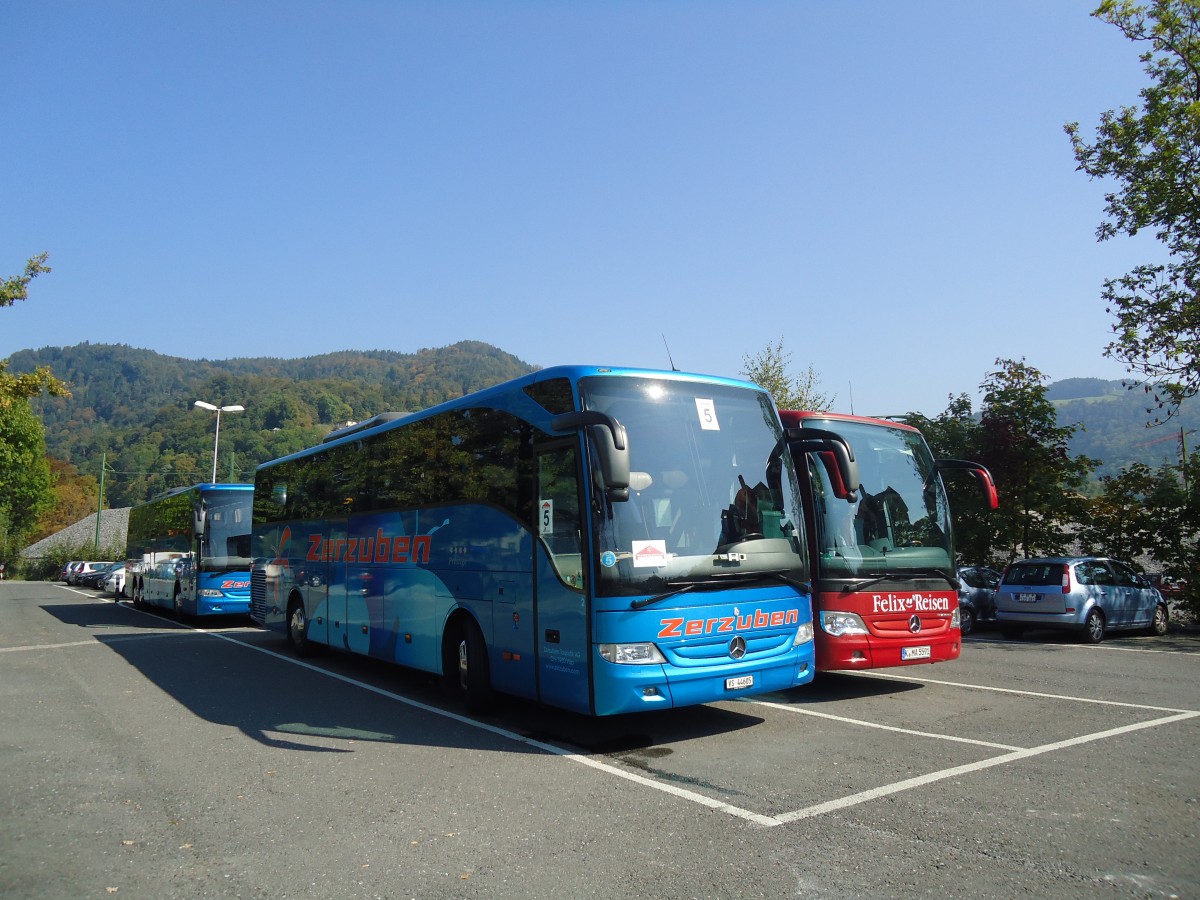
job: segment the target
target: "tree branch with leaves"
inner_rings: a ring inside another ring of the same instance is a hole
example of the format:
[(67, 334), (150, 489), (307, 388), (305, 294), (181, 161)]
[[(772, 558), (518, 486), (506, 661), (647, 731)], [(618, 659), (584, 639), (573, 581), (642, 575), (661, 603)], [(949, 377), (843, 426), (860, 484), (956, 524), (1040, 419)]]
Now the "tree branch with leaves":
[[(39, 367), (34, 372), (17, 375), (7, 373), (8, 363), (0, 360), (0, 410), (7, 409), (12, 403), (29, 399), (45, 391), (54, 396), (66, 397), (71, 395), (67, 385), (53, 376), (49, 367)], [(23, 275), (9, 277), (0, 282), (0, 307), (8, 307), (19, 301), (27, 300), (29, 283), (37, 276), (52, 271), (46, 264), (48, 253), (43, 253), (28, 260)]]
[(1091, 15), (1119, 29), (1130, 40), (1146, 47), (1140, 58), (1152, 82), (1140, 91), (1141, 107), (1129, 106), (1103, 113), (1093, 143), (1083, 139), (1078, 122), (1065, 125), (1079, 170), (1094, 178), (1111, 179), (1116, 187), (1105, 194), (1105, 218), (1097, 229), (1097, 240), (1104, 241), (1121, 234), (1133, 236), (1149, 228), (1166, 251), (1166, 261), (1147, 262), (1118, 277), (1106, 280), (1102, 292), (1107, 312), (1115, 317), (1113, 339), (1104, 354), (1125, 364), (1128, 371), (1144, 376), (1146, 389), (1165, 419), (1175, 414), (1181, 401), (1200, 392), (1200, 294), (1200, 0), (1154, 0), (1148, 4), (1127, 0), (1104, 0)]

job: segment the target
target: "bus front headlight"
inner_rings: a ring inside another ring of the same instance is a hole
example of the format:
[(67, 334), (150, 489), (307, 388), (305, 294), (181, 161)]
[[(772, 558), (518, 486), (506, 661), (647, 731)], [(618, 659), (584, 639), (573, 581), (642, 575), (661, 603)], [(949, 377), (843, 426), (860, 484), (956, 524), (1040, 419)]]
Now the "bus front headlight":
[(957, 606), (953, 609), (950, 625), (951, 628), (961, 628), (961, 623), (960, 610)]
[(814, 637), (814, 630), (812, 622), (804, 622), (798, 628), (794, 639), (793, 646), (798, 646), (812, 641)]
[(599, 652), (602, 658), (611, 663), (636, 665), (665, 664), (667, 660), (653, 643), (633, 643), (631, 644), (599, 644)]
[(839, 636), (858, 634), (864, 635), (869, 633), (862, 619), (856, 614), (847, 612), (827, 611), (822, 611), (820, 619), (823, 630), (830, 635)]

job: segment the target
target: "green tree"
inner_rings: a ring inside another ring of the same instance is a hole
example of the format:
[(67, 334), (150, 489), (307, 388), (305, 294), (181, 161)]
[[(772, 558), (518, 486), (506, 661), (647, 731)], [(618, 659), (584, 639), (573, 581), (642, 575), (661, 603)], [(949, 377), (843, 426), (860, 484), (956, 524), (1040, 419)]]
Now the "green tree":
[[(975, 478), (964, 472), (943, 472), (943, 479), (950, 502), (956, 554), (962, 564), (988, 564), (1000, 562), (1000, 554), (996, 547), (995, 513), (988, 506)], [(951, 398), (946, 410), (932, 420), (914, 412), (906, 416), (906, 421), (922, 431), (935, 457), (978, 461), (982, 458), (983, 430), (978, 418), (973, 413), (970, 397), (964, 393)]]
[[(34, 372), (20, 375), (7, 374), (8, 361), (0, 361), (0, 409), (4, 409), (17, 401), (24, 401), (45, 391), (55, 396), (69, 396), (69, 391), (64, 383), (55, 378), (48, 367), (39, 367)], [(28, 299), (28, 284), (39, 274), (51, 272), (51, 268), (45, 265), (49, 254), (43, 253), (28, 260), (24, 274), (7, 278), (0, 282), (0, 307), (8, 307), (18, 301)]]
[(1102, 478), (1103, 493), (1088, 502), (1088, 515), (1078, 534), (1084, 550), (1131, 560), (1151, 558), (1164, 574), (1187, 582), (1183, 600), (1194, 611), (1200, 611), (1200, 497), (1189, 487), (1200, 474), (1200, 463), (1184, 459), (1179, 466), (1166, 464), (1154, 470), (1140, 463), (1133, 464), (1116, 475)]
[(831, 410), (833, 399), (819, 390), (820, 379), (811, 364), (803, 374), (793, 377), (788, 374), (791, 353), (784, 350), (784, 340), (782, 336), (774, 345), (769, 345), (755, 356), (743, 355), (743, 375), (750, 381), (767, 390), (772, 396), (778, 409), (826, 411)]
[(1096, 230), (1101, 242), (1122, 233), (1131, 236), (1149, 227), (1167, 251), (1167, 262), (1143, 263), (1121, 277), (1105, 281), (1102, 295), (1109, 313), (1117, 317), (1106, 353), (1149, 380), (1146, 386), (1169, 418), (1182, 400), (1200, 391), (1197, 350), (1200, 345), (1200, 131), (1200, 0), (1154, 0), (1147, 4), (1126, 0), (1104, 0), (1091, 15), (1119, 29), (1127, 38), (1146, 47), (1140, 58), (1152, 82), (1140, 92), (1141, 108), (1129, 106), (1102, 114), (1094, 143), (1084, 140), (1077, 122), (1066, 125), (1079, 169), (1091, 177), (1112, 179), (1116, 187), (1105, 195), (1107, 217)]
[(7, 513), (7, 525), (9, 533), (19, 538), (33, 528), (38, 518), (53, 502), (50, 471), (46, 453), (45, 437), (41, 424), (25, 401), (0, 408), (0, 509)]
[(1076, 426), (1059, 426), (1054, 405), (1046, 398), (1045, 375), (1022, 361), (996, 359), (997, 370), (989, 374), (981, 385), (984, 395), (979, 424), (978, 460), (990, 469), (1001, 497), (1000, 508), (992, 513), (995, 552), (1005, 560), (1044, 554), (1064, 554), (1073, 540), (1071, 530), (1083, 517), (1083, 490), (1097, 462), (1086, 457), (1071, 457), (1067, 446)]

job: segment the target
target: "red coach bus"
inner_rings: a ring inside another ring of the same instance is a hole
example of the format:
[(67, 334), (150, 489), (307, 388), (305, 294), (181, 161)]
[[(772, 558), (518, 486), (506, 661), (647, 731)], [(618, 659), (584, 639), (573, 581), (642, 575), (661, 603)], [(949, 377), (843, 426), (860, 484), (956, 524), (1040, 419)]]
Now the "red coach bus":
[(966, 470), (977, 478), (991, 509), (997, 506), (996, 488), (988, 470), (980, 464), (961, 460), (935, 460), (919, 429), (893, 421), (824, 412), (780, 411), (783, 424), (848, 446), (857, 470), (857, 485), (846, 485), (839, 474), (847, 467), (836, 465), (830, 451), (795, 450), (795, 459), (804, 498), (806, 525), (813, 571), (813, 606), (817, 670), (855, 670), (951, 660), (960, 656), (961, 640), (951, 515), (941, 473), (947, 470)]

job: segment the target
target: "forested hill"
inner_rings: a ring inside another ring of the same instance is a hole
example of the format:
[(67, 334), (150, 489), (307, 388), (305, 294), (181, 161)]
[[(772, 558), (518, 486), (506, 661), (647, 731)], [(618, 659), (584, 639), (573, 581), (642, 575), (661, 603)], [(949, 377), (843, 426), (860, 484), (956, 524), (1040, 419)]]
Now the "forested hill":
[[(220, 405), (241, 404), (246, 411), (221, 416), (219, 480), (249, 480), (257, 464), (315, 444), (334, 426), (387, 411), (419, 410), (535, 370), (534, 366), (485, 343), (470, 341), (409, 354), (386, 351), (348, 351), (297, 359), (247, 358), (221, 361), (181, 359), (123, 345), (91, 344), (18, 352), (9, 359), (11, 372), (26, 372), (44, 364), (73, 388), (70, 399), (39, 398), (33, 404), (45, 423), (49, 455), (96, 476), (105, 462), (107, 503), (114, 507), (136, 503), (166, 488), (207, 480), (211, 476), (214, 415), (192, 407), (196, 399)], [(1114, 474), (1134, 460), (1153, 466), (1179, 462), (1181, 426), (1189, 449), (1200, 444), (1200, 403), (1190, 400), (1177, 420), (1150, 429), (1152, 399), (1140, 390), (1127, 391), (1119, 381), (1075, 377), (1048, 385), (1046, 397), (1057, 407), (1060, 425), (1082, 425), (1071, 443), (1071, 452), (1103, 461), (1099, 474)]]
[(195, 399), (219, 405), (242, 404), (246, 411), (222, 415), (218, 480), (249, 480), (257, 464), (317, 443), (334, 426), (367, 418), (380, 412), (419, 410), (533, 371), (538, 368), (485, 343), (469, 341), (409, 354), (386, 351), (348, 351), (298, 359), (248, 358), (219, 361), (181, 359), (123, 345), (89, 344), (18, 352), (11, 357), (9, 372), (20, 373), (46, 365), (73, 390), (70, 399), (40, 398), (32, 402), (44, 421), (49, 455), (74, 465), (80, 472), (99, 474), (102, 459), (106, 466), (106, 496), (111, 507), (136, 503), (166, 488), (208, 480), (211, 474), (215, 414), (192, 407)]
[(1163, 411), (1157, 410), (1152, 396), (1139, 387), (1127, 390), (1122, 382), (1088, 378), (1071, 378), (1048, 385), (1046, 396), (1056, 407), (1059, 424), (1082, 426), (1069, 443), (1072, 455), (1085, 455), (1102, 462), (1098, 475), (1115, 474), (1133, 462), (1141, 462), (1155, 468), (1165, 463), (1179, 465), (1181, 452), (1181, 431), (1185, 451), (1190, 455), (1200, 442), (1200, 399), (1185, 401), (1179, 415), (1162, 424), (1150, 425)]

